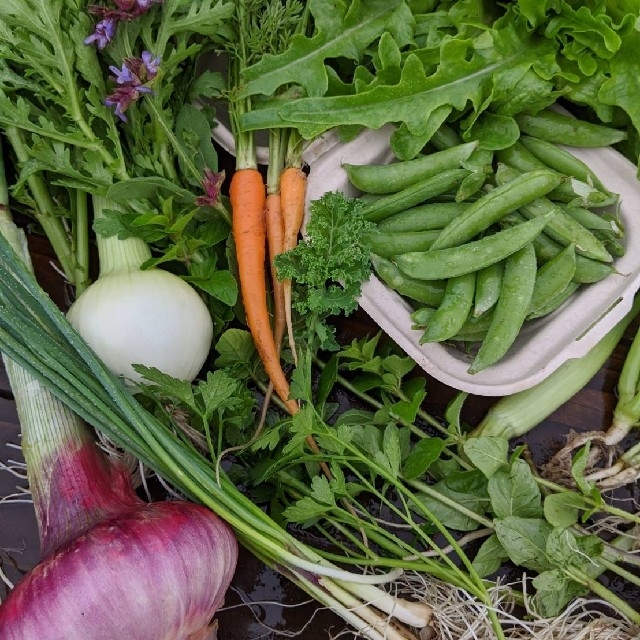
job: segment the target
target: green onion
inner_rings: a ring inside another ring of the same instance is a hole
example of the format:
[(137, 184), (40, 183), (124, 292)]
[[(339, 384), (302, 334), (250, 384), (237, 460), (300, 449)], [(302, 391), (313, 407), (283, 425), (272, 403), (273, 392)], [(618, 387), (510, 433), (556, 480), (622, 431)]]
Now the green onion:
[(404, 601), (389, 594), (373, 585), (398, 577), (396, 571), (388, 575), (364, 576), (343, 570), (322, 558), (316, 551), (300, 542), (278, 525), (236, 487), (224, 473), (142, 407), (121, 381), (113, 375), (73, 328), (55, 305), (44, 293), (4, 238), (0, 238), (0, 349), (39, 380), (76, 413), (191, 498), (209, 507), (232, 526), (240, 542), (250, 551), (269, 566), (275, 567), (324, 605), (332, 608), (364, 636), (373, 640), (400, 640), (414, 637), (411, 631), (389, 625), (389, 615), (415, 628), (428, 625), (431, 614), (430, 607)]

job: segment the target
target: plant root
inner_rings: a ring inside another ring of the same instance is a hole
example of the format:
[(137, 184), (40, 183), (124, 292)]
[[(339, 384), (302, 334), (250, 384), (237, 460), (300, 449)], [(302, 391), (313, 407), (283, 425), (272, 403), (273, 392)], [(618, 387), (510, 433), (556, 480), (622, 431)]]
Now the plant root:
[[(640, 628), (626, 620), (616, 616), (610, 605), (600, 600), (583, 598), (574, 599), (560, 616), (553, 618), (541, 618), (533, 609), (531, 597), (527, 595), (524, 578), (522, 584), (499, 584), (490, 590), (494, 610), (499, 618), (507, 640), (608, 640), (639, 640)], [(433, 609), (433, 616), (429, 626), (421, 631), (419, 640), (495, 640), (495, 634), (487, 608), (463, 590), (428, 577), (414, 574), (403, 575), (404, 584), (398, 586), (401, 595), (427, 602)], [(524, 613), (518, 605), (515, 591), (518, 587), (524, 594)]]
[[(571, 474), (573, 456), (575, 452), (586, 445), (590, 447), (585, 469), (585, 475), (588, 479), (592, 474), (603, 474), (602, 477), (607, 477), (609, 468), (610, 470), (620, 451), (618, 446), (608, 444), (605, 431), (591, 431), (578, 433), (571, 431), (567, 437), (567, 442), (548, 462), (541, 466), (540, 470), (542, 477), (562, 486), (574, 488), (576, 483)], [(610, 475), (616, 474), (614, 469)]]

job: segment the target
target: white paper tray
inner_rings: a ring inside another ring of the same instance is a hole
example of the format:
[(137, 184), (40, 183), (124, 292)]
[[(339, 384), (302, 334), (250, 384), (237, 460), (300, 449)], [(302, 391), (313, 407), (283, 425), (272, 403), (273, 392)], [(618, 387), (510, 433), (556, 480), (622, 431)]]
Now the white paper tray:
[[(620, 215), (625, 229), (626, 254), (614, 262), (620, 275), (613, 275), (600, 282), (584, 286), (560, 309), (550, 316), (526, 323), (519, 337), (503, 359), (494, 365), (474, 375), (466, 373), (472, 358), (451, 346), (435, 343), (419, 345), (423, 331), (412, 330), (411, 308), (403, 299), (374, 276), (364, 285), (359, 304), (390, 337), (430, 375), (454, 388), (474, 394), (489, 396), (508, 395), (531, 387), (543, 380), (567, 360), (584, 355), (628, 312), (639, 285), (640, 272), (640, 184), (636, 177), (636, 167), (613, 149), (571, 149), (571, 152), (588, 164), (608, 189), (621, 195)], [(388, 145), (392, 128), (387, 126), (375, 131), (368, 130), (343, 145), (334, 133), (328, 133), (306, 150), (305, 159), (311, 168), (307, 191), (307, 204), (328, 191), (340, 191), (349, 197), (360, 194), (348, 181), (342, 163), (362, 164), (366, 163), (379, 164), (391, 161), (393, 157)]]

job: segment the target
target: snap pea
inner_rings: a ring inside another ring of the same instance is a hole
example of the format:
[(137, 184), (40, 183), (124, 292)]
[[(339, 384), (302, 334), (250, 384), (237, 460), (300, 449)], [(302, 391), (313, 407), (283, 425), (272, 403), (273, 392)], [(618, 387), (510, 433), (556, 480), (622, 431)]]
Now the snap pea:
[(436, 149), (441, 150), (456, 146), (462, 144), (462, 138), (456, 130), (448, 124), (444, 123), (434, 133), (429, 141)]
[(587, 257), (604, 262), (611, 262), (613, 259), (610, 253), (601, 241), (590, 231), (581, 225), (548, 200), (544, 198), (524, 206), (520, 209), (526, 218), (537, 217), (551, 211), (555, 211), (555, 215), (545, 229), (545, 233), (562, 245), (575, 244), (576, 251)]
[(432, 317), (436, 310), (437, 305), (432, 306), (427, 306), (417, 309), (411, 314), (411, 318), (413, 322), (412, 329), (425, 329), (430, 322)]
[(364, 239), (372, 252), (385, 258), (390, 258), (399, 254), (415, 251), (423, 251), (429, 249), (440, 233), (439, 229), (414, 232), (383, 232), (376, 230), (369, 232), (364, 235)]
[[(519, 210), (525, 217), (530, 219), (553, 212), (553, 216), (545, 228), (545, 233), (562, 245), (575, 244), (577, 251), (581, 254), (596, 260), (611, 262), (612, 257), (603, 244), (594, 234), (579, 223), (558, 206), (545, 197), (541, 197), (520, 207)], [(496, 174), (496, 179), (499, 184), (508, 184), (522, 174), (517, 171), (502, 165)]]
[[(578, 254), (576, 257), (576, 268), (573, 280), (578, 283), (583, 284), (587, 284), (597, 282), (617, 272), (612, 264), (591, 259)], [(533, 242), (538, 262), (545, 263), (562, 251), (563, 246), (555, 241), (546, 234), (546, 227), (543, 232), (534, 238)], [(527, 220), (520, 212), (515, 212), (507, 218), (503, 219), (502, 224), (520, 224)]]
[(463, 214), (455, 218), (445, 227), (432, 245), (432, 250), (449, 248), (463, 244), (483, 231), (509, 213), (549, 192), (562, 181), (562, 177), (556, 172), (545, 170), (537, 170), (521, 174), (491, 190), (470, 205)]
[[(455, 342), (474, 343), (481, 342), (486, 337), (487, 329), (485, 328), (463, 327), (463, 329), (457, 334), (451, 338), (450, 342)], [(486, 315), (480, 316), (485, 318)]]
[(495, 305), (499, 297), (501, 289), (503, 272), (504, 267), (503, 262), (496, 262), (478, 271), (476, 277), (476, 288), (475, 293), (473, 315), (477, 317), (485, 313)]
[(576, 259), (575, 246), (571, 243), (561, 251), (553, 258), (538, 269), (527, 319), (537, 318), (549, 305), (572, 281), (576, 267)]
[[(491, 310), (479, 317), (469, 315), (461, 329), (455, 335), (451, 337), (449, 341), (471, 342), (478, 341), (483, 338), (490, 326), (493, 310)], [(435, 307), (422, 307), (414, 312), (411, 316), (413, 323), (412, 328), (416, 330), (425, 330), (431, 321), (436, 311)]]
[[(578, 201), (586, 206), (607, 206), (616, 203), (617, 196), (608, 192), (604, 192), (574, 177), (559, 173), (566, 178), (561, 184), (549, 193), (549, 198), (561, 202), (573, 202)], [(531, 152), (519, 141), (510, 147), (496, 152), (496, 158), (502, 163), (521, 172), (532, 171), (538, 169), (553, 170)]]
[(554, 297), (549, 300), (547, 304), (538, 309), (535, 314), (530, 313), (526, 319), (531, 320), (543, 317), (552, 313), (562, 306), (576, 291), (580, 286), (580, 284), (572, 281), (561, 291)]
[(607, 188), (603, 184), (596, 174), (582, 161), (567, 150), (560, 147), (555, 143), (535, 137), (526, 135), (521, 135), (520, 141), (532, 154), (546, 165), (568, 176), (572, 176), (588, 184), (592, 184), (601, 191), (608, 192)]
[(613, 128), (579, 119), (545, 108), (534, 115), (526, 114), (518, 114), (515, 118), (522, 132), (550, 142), (579, 147), (601, 147), (613, 145), (627, 138), (626, 132)]
[(386, 232), (401, 232), (422, 231), (432, 229), (441, 229), (453, 219), (464, 211), (468, 205), (463, 203), (453, 202), (430, 202), (407, 209), (381, 221), (378, 225), (378, 230)]
[[(591, 259), (581, 255), (576, 255), (576, 267), (573, 278), (574, 281), (581, 284), (587, 284), (597, 282), (616, 272), (612, 264)], [(533, 240), (534, 245), (538, 259), (542, 263), (546, 262), (562, 251), (563, 247), (544, 233), (542, 233)]]
[(626, 253), (625, 246), (621, 240), (622, 239), (616, 237), (612, 232), (595, 230), (593, 232), (594, 236), (600, 240), (607, 251), (614, 257), (621, 257)]
[(624, 235), (624, 230), (620, 221), (613, 216), (605, 214), (604, 215), (579, 206), (563, 205), (560, 207), (570, 216), (586, 228), (592, 231), (603, 231), (611, 233), (615, 237), (622, 238)]
[(516, 252), (535, 238), (543, 229), (549, 220), (549, 216), (543, 216), (513, 226), (460, 246), (436, 250), (432, 249), (422, 252), (412, 252), (396, 256), (395, 261), (397, 265), (405, 274), (415, 278), (429, 280), (446, 279), (474, 271), (499, 261)]
[(393, 262), (375, 254), (371, 254), (370, 259), (376, 275), (390, 288), (399, 294), (413, 301), (436, 307), (441, 303), (444, 296), (446, 282), (442, 280), (433, 281), (413, 279), (405, 275)]
[(533, 245), (529, 242), (507, 258), (505, 262), (501, 295), (495, 307), (490, 325), (477, 353), (468, 370), (468, 374), (475, 374), (500, 360), (513, 344), (517, 337), (528, 313), (533, 292), (537, 269), (536, 257)]
[(493, 151), (477, 147), (472, 153), (466, 161), (462, 163), (463, 168), (469, 169), (472, 173), (464, 178), (457, 191), (455, 197), (456, 201), (461, 202), (467, 201), (479, 191), (483, 187), (486, 182), (488, 177), (493, 173)]
[(346, 163), (342, 165), (351, 184), (364, 193), (375, 194), (385, 194), (394, 193), (447, 170), (461, 168), (462, 163), (469, 157), (477, 145), (477, 142), (469, 142), (429, 154), (424, 154), (410, 160), (400, 161), (382, 165), (359, 165)]
[(441, 342), (449, 339), (461, 330), (470, 313), (473, 304), (476, 276), (474, 271), (466, 274), (448, 279), (443, 299), (433, 315), (420, 341), (421, 344), (428, 342)]
[(470, 173), (466, 169), (451, 169), (440, 173), (425, 180), (412, 185), (398, 192), (386, 195), (376, 201), (366, 204), (362, 210), (363, 217), (372, 222), (379, 222), (392, 215), (398, 213), (458, 187), (462, 180)]

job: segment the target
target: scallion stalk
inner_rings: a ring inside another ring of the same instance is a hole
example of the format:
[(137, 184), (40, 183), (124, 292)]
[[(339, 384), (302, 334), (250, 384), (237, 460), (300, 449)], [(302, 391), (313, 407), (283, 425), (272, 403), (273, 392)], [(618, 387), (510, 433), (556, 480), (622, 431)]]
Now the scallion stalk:
[[(4, 239), (0, 237), (0, 349), (30, 372), (76, 413), (187, 495), (212, 509), (232, 526), (240, 542), (269, 566), (277, 568), (323, 604), (331, 607), (365, 636), (374, 640), (390, 637), (389, 614), (369, 605), (358, 597), (362, 582), (369, 584), (366, 596), (388, 602), (387, 592), (370, 585), (370, 577), (343, 570), (322, 558), (316, 551), (297, 540), (278, 525), (236, 487), (229, 478), (140, 405), (123, 383), (110, 372), (41, 289)], [(392, 614), (402, 623), (425, 626), (430, 621), (425, 608), (423, 620), (419, 621), (410, 606), (397, 601)], [(410, 629), (402, 629), (398, 638), (411, 639), (416, 638)], [(353, 610), (354, 596), (362, 604)], [(377, 581), (384, 582), (387, 577), (379, 576)]]
[[(146, 504), (135, 495), (127, 470), (117, 461), (108, 459), (97, 446), (86, 424), (44, 386), (30, 371), (3, 353), (3, 358), (18, 412), (29, 485), (35, 508), (43, 558), (11, 591), (0, 607), (0, 636), (5, 640), (22, 640), (27, 637), (49, 637), (90, 640), (118, 637), (134, 640), (169, 640), (211, 637), (211, 619), (220, 606), (235, 570), (238, 549), (236, 540), (228, 526), (209, 509), (182, 500)], [(0, 175), (0, 237), (7, 248), (13, 247), (13, 263), (29, 275), (31, 268), (25, 235), (11, 220), (3, 175)]]

